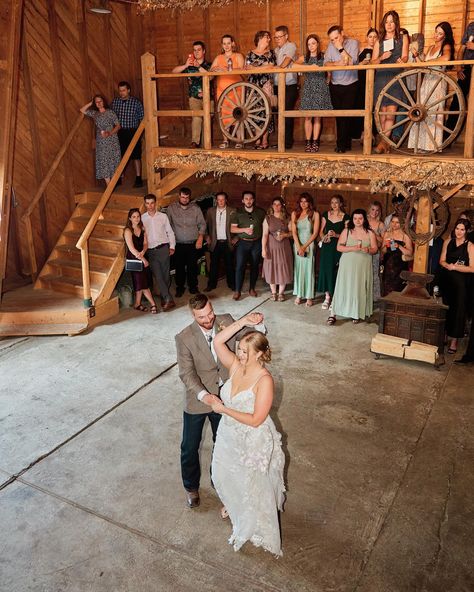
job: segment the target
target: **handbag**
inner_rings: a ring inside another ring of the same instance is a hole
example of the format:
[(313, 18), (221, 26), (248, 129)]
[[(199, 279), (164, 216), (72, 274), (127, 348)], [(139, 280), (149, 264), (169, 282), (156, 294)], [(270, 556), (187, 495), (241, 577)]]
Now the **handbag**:
[(126, 271), (139, 272), (143, 271), (143, 261), (136, 259), (126, 259), (125, 268)]

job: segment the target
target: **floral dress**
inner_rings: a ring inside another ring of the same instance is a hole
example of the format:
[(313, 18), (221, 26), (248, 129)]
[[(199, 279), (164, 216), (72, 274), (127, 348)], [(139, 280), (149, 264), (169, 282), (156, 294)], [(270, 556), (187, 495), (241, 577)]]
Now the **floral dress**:
[[(251, 51), (247, 54), (245, 62), (247, 66), (252, 67), (269, 66), (276, 65), (276, 56), (273, 50), (270, 50), (261, 55)], [(262, 89), (270, 100), (273, 95), (273, 75), (270, 73), (264, 73), (260, 74), (250, 74), (247, 81), (256, 85)], [(274, 123), (272, 116), (266, 131), (271, 134), (274, 130)], [(259, 117), (265, 117), (265, 111), (255, 113)]]
[(118, 136), (116, 133), (104, 138), (101, 134), (102, 131), (111, 131), (119, 122), (115, 113), (108, 108), (102, 113), (96, 110), (88, 109), (84, 114), (93, 119), (96, 126), (96, 179), (111, 178), (115, 172), (121, 160), (121, 154)]

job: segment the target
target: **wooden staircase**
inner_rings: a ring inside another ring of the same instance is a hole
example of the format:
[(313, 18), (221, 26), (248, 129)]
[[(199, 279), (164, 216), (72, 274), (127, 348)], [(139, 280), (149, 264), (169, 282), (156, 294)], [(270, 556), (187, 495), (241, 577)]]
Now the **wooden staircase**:
[(83, 308), (83, 288), (80, 250), (76, 248), (76, 244), (102, 195), (97, 192), (88, 192), (77, 196), (77, 205), (71, 217), (33, 286), (10, 292), (5, 295), (0, 308), (0, 336), (25, 335), (77, 334), (113, 316), (118, 313), (118, 298), (113, 296), (113, 292), (124, 266), (124, 249), (123, 232), (129, 208), (141, 206), (141, 197), (114, 193), (109, 200), (89, 239), (89, 260), (91, 291), (93, 307)]

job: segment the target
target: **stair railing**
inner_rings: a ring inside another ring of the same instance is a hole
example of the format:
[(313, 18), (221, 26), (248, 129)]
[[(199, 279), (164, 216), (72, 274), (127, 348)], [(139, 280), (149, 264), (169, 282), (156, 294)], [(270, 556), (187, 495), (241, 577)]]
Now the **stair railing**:
[(90, 282), (89, 257), (89, 248), (88, 241), (112, 194), (118, 181), (127, 165), (133, 151), (145, 129), (145, 123), (142, 121), (136, 131), (126, 151), (95, 209), (75, 246), (81, 251), (82, 282), (83, 280), (83, 299), (84, 307), (88, 308), (92, 306), (92, 302)]
[(27, 242), (30, 264), (31, 274), (34, 281), (38, 272), (37, 265), (36, 254), (32, 228), (31, 215), (37, 205), (50, 181), (60, 164), (85, 116), (81, 113), (78, 117), (59, 150), (48, 171), (39, 186), (27, 208), (21, 217), (21, 221), (25, 224)]

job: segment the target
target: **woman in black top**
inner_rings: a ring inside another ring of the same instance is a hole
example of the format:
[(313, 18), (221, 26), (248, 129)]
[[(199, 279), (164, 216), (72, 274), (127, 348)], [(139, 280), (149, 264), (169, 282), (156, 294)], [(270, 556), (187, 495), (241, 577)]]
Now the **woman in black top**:
[[(366, 46), (361, 51), (358, 58), (359, 62), (359, 65), (365, 64), (369, 64), (371, 60), (375, 44), (379, 36), (378, 30), (374, 28), (370, 28), (367, 33), (366, 38)], [(355, 109), (365, 109), (365, 104), (366, 74), (366, 70), (358, 70), (358, 83)], [(352, 131), (352, 139), (362, 139), (362, 137), (364, 126), (364, 118), (360, 117), (353, 118)], [(375, 131), (375, 126), (372, 127)]]

